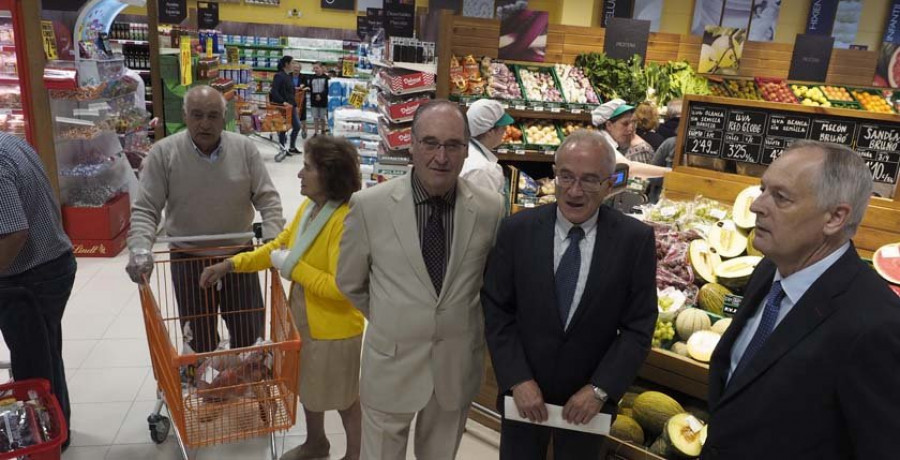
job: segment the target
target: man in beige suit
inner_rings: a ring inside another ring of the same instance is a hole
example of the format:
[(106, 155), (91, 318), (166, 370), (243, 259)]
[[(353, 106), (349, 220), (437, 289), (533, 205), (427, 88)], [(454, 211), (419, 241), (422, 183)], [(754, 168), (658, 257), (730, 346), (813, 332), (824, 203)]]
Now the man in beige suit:
[(483, 316), (479, 293), (485, 263), (503, 212), (501, 195), (475, 186), (458, 177), (467, 153), (469, 137), (467, 118), (457, 105), (446, 101), (433, 101), (418, 108), (413, 124), (412, 173), (357, 193), (352, 197), (342, 240), (337, 280), (340, 289), (366, 316), (369, 322), (364, 342), (360, 394), (363, 411), (362, 459), (369, 460), (405, 460), (411, 421), (418, 415), (415, 433), (415, 454), (418, 459), (438, 460), (455, 458), (470, 404), (481, 384), (484, 349)]

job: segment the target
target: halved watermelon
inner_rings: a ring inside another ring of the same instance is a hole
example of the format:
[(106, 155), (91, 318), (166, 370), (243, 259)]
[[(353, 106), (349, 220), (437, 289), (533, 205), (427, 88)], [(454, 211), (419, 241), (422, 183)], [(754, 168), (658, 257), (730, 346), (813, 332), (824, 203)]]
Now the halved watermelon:
[(873, 265), (877, 272), (887, 281), (895, 285), (900, 285), (900, 243), (895, 243), (880, 247), (873, 255), (872, 259)]

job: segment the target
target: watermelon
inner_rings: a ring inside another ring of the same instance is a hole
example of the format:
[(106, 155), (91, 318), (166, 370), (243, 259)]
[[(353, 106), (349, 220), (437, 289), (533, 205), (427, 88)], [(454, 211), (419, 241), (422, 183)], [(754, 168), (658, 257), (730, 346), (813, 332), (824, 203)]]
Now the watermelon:
[(895, 243), (880, 247), (873, 255), (872, 261), (875, 269), (880, 275), (883, 278), (890, 283), (896, 285), (900, 285), (900, 243)]

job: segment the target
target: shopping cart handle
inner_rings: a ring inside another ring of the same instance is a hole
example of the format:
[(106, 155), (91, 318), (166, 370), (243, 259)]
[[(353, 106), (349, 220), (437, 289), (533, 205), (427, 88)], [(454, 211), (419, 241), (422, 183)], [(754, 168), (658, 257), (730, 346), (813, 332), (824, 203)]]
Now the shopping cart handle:
[(213, 235), (203, 235), (174, 237), (161, 237), (157, 239), (157, 243), (173, 243), (198, 242), (245, 239), (249, 240), (257, 235), (253, 232), (243, 232), (239, 233), (233, 233)]

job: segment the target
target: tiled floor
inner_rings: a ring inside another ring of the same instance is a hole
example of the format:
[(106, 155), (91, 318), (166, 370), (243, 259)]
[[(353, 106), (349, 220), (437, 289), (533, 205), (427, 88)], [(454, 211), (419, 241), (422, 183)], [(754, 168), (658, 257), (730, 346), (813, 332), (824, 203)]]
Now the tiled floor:
[[(64, 317), (64, 355), (72, 403), (73, 444), (63, 456), (65, 460), (134, 459), (177, 459), (181, 456), (173, 434), (161, 445), (152, 444), (146, 420), (154, 405), (156, 384), (153, 376), (137, 288), (128, 278), (124, 270), (127, 259), (127, 251), (112, 259), (80, 259), (73, 293)], [(268, 169), (282, 197), (285, 218), (290, 220), (302, 199), (299, 193), (299, 181), (296, 176), (302, 162), (300, 157), (292, 157), (279, 164), (274, 163), (272, 150), (260, 144)], [(470, 422), (457, 458), (467, 460), (496, 459), (498, 440), (496, 434), (481, 426)], [(268, 438), (199, 450), (196, 459), (268, 459)], [(342, 458), (346, 447), (339, 417), (333, 412), (326, 415), (326, 429), (332, 445), (332, 458)], [(300, 421), (293, 429), (277, 436), (279, 453), (300, 444), (305, 438), (305, 429)], [(410, 447), (409, 458), (414, 458)]]

